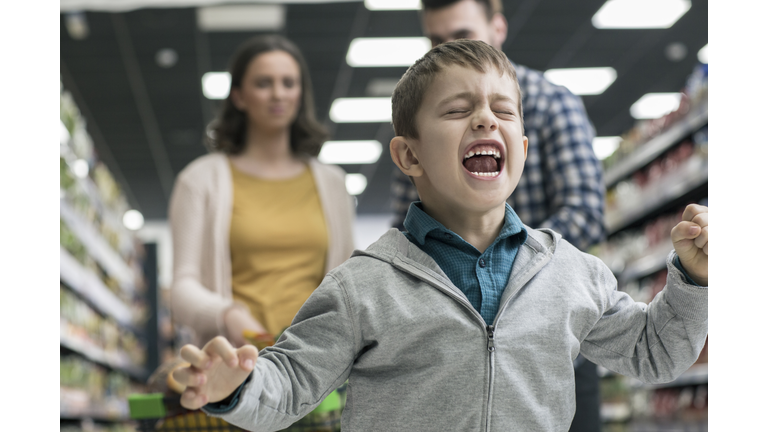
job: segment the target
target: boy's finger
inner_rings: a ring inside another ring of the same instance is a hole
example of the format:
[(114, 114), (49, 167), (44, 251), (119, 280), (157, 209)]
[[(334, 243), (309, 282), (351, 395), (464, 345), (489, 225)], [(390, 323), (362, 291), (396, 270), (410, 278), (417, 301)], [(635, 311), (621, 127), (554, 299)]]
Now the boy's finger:
[(708, 214), (709, 213), (705, 212), (704, 213), (700, 213), (696, 215), (692, 218), (692, 222), (696, 223), (697, 224), (703, 228), (708, 226)]
[(188, 362), (193, 366), (200, 369), (205, 369), (210, 366), (211, 360), (209, 356), (202, 350), (191, 344), (187, 344), (182, 347), (180, 351), (180, 355), (182, 359)]
[(205, 383), (206, 379), (205, 375), (200, 373), (195, 372), (194, 368), (188, 367), (183, 368), (179, 368), (173, 371), (172, 374), (173, 379), (185, 386), (190, 387), (195, 387), (203, 385)]
[(225, 364), (231, 367), (234, 367), (238, 365), (238, 359), (236, 351), (232, 346), (227, 339), (222, 336), (217, 336), (206, 344), (203, 349), (207, 354), (220, 356)]
[(245, 345), (237, 349), (237, 354), (239, 361), (240, 368), (246, 371), (251, 371), (253, 368), (258, 357), (258, 350), (252, 345)]
[(682, 220), (685, 221), (692, 221), (695, 216), (701, 213), (708, 213), (708, 207), (696, 204), (689, 204), (685, 209), (683, 213)]
[(703, 249), (708, 243), (708, 226), (706, 226), (701, 229), (701, 233), (699, 235), (694, 241), (694, 243), (698, 248)]
[(182, 406), (188, 409), (192, 410), (196, 410), (204, 406), (207, 402), (207, 398), (204, 394), (200, 394), (192, 389), (187, 389), (182, 395), (180, 401)]
[(672, 229), (671, 234), (671, 239), (673, 243), (677, 243), (684, 240), (690, 240), (696, 238), (701, 232), (702, 228), (698, 225), (692, 222), (683, 221), (679, 223)]

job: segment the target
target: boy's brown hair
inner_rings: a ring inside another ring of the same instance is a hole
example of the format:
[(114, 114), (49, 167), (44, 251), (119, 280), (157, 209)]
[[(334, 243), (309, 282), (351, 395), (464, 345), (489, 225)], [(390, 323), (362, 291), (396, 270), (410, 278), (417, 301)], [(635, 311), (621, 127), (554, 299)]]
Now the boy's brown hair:
[(514, 81), (518, 96), (518, 110), (522, 123), (523, 114), (520, 88), (517, 79), (515, 69), (504, 53), (481, 41), (462, 39), (439, 45), (431, 50), (409, 68), (396, 85), (392, 98), (392, 121), (396, 136), (419, 139), (415, 118), (426, 92), (435, 76), (448, 66), (455, 65), (474, 69), (485, 74), (490, 65), (502, 75), (507, 74)]

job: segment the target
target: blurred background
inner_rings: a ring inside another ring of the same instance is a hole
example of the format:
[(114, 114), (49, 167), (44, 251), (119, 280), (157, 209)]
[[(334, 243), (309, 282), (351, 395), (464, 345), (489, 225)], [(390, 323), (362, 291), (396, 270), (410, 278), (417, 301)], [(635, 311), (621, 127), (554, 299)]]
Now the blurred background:
[[(319, 159), (345, 169), (347, 191), (356, 198), (355, 243), (363, 249), (392, 226), (390, 188), (394, 166), (386, 146), (394, 135), (389, 119), (389, 98), (397, 81), (411, 63), (429, 49), (429, 41), (422, 36), (417, 0), (322, 1), (108, 0), (60, 0), (61, 161), (61, 430), (135, 430), (128, 418), (127, 394), (141, 392), (149, 373), (192, 338), (187, 329), (173, 325), (168, 306), (172, 256), (166, 209), (175, 177), (191, 161), (208, 152), (202, 142), (222, 100), (228, 96), (230, 56), (242, 41), (257, 34), (278, 33), (292, 40), (303, 52), (311, 73), (318, 118), (332, 134)], [(592, 146), (603, 164), (607, 191), (605, 218), (608, 239), (589, 250), (610, 265), (623, 289), (638, 301), (649, 302), (665, 283), (665, 257), (672, 247), (667, 235), (688, 202), (707, 203), (707, 80), (708, 8), (706, 0), (503, 0), (509, 31), (503, 50), (515, 62), (543, 72), (547, 78), (581, 96), (597, 135)], [(672, 384), (649, 386), (600, 369), (603, 431), (707, 431), (707, 346), (696, 365)], [(373, 56), (364, 43), (378, 43)]]

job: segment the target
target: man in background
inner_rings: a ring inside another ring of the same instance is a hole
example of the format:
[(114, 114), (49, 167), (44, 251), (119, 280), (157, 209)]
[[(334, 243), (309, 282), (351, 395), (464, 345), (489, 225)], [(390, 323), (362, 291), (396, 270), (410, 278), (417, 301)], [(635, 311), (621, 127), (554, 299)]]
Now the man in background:
[[(604, 239), (603, 215), (605, 190), (601, 166), (592, 149), (593, 129), (580, 98), (563, 87), (547, 82), (542, 73), (512, 62), (516, 70), (522, 93), (525, 134), (529, 139), (527, 160), (518, 186), (508, 201), (522, 221), (533, 228), (542, 227), (552, 228), (579, 249), (584, 250)], [(422, 0), (423, 9), (421, 14), (423, 30), (434, 46), (457, 39), (481, 40), (501, 50), (507, 35), (507, 21), (503, 14), (501, 0)], [(599, 432), (601, 428), (599, 408), (598, 378), (595, 365), (580, 356), (574, 361), (576, 384), (576, 410), (570, 432)], [(403, 231), (403, 222), (410, 203), (419, 199), (415, 187), (399, 169), (395, 169), (392, 187), (392, 201), (396, 216), (393, 225)]]

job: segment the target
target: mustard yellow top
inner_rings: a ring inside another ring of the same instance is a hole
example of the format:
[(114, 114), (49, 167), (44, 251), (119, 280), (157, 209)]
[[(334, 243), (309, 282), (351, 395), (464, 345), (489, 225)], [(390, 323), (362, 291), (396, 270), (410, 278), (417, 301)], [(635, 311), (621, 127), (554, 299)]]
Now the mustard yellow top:
[(257, 178), (239, 171), (230, 161), (233, 184), (233, 207), (230, 231), (230, 247), (232, 267), (232, 286), (233, 298), (247, 304), (254, 316), (271, 334), (276, 335), (289, 326), (297, 311), (323, 279), (328, 249), (328, 234), (319, 197), (311, 171), (307, 168), (298, 176), (283, 180), (269, 180)]

